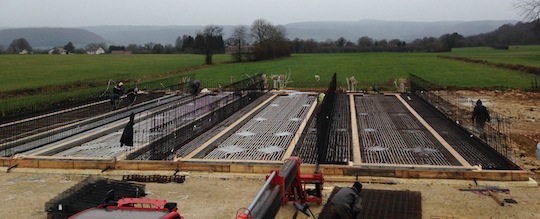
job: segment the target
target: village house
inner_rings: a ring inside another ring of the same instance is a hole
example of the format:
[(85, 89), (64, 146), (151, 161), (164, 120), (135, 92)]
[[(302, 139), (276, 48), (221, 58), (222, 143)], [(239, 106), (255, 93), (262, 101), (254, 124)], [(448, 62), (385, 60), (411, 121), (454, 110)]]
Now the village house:
[(96, 49), (91, 49), (87, 51), (87, 54), (96, 54), (94, 55), (104, 54), (105, 52), (105, 50), (103, 48), (99, 47)]
[[(237, 54), (239, 49), (237, 45), (227, 45), (225, 48), (225, 54)], [(240, 47), (240, 53), (243, 54), (252, 54), (255, 47), (250, 45), (244, 45)]]
[(48, 54), (60, 54), (64, 55), (68, 53), (67, 52), (63, 47), (59, 46), (51, 50), (49, 50)]

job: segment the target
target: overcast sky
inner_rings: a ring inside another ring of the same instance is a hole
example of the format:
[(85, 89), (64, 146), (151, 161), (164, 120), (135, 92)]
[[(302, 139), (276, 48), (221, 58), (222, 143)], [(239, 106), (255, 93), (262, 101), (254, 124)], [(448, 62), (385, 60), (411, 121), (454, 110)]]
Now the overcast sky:
[(285, 24), (306, 21), (353, 21), (365, 19), (376, 19), (398, 21), (451, 21), (498, 20), (521, 20), (520, 13), (512, 7), (515, 0), (367, 0), (191, 0), (187, 1), (183, 0), (0, 0), (0, 27), (72, 27), (102, 25), (234, 25), (244, 24), (249, 26), (255, 19), (262, 18), (274, 24)]

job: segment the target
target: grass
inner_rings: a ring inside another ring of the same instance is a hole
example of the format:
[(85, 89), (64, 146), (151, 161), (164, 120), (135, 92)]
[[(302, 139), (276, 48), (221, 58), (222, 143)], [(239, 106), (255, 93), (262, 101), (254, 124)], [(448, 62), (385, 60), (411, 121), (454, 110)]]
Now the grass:
[[(40, 102), (50, 103), (67, 98), (73, 99), (80, 95), (99, 94), (104, 91), (104, 86), (110, 78), (116, 81), (143, 78), (146, 83), (153, 81), (158, 84), (162, 82), (176, 83), (180, 77), (178, 73), (194, 74), (203, 84), (222, 85), (230, 83), (230, 76), (234, 77), (235, 82), (260, 73), (270, 75), (290, 73), (292, 83), (288, 84), (289, 87), (327, 87), (333, 73), (338, 73), (338, 86), (346, 87), (345, 77), (355, 76), (361, 88), (367, 89), (374, 84), (389, 84), (397, 78), (407, 78), (410, 72), (430, 81), (445, 86), (464, 88), (504, 88), (528, 89), (536, 76), (515, 71), (507, 70), (480, 64), (469, 63), (436, 57), (441, 53), (344, 53), (340, 54), (294, 54), (290, 57), (276, 60), (248, 63), (230, 63), (231, 58), (227, 55), (214, 55), (214, 65), (201, 68), (195, 68), (203, 65), (204, 59), (203, 55), (4, 55), (0, 56), (0, 97), (2, 92), (25, 89), (37, 89), (45, 87), (68, 85), (78, 82), (94, 82), (103, 86), (83, 89), (65, 90), (48, 95), (44, 91), (41, 96), (25, 97), (17, 97), (18, 100), (2, 100), (0, 110), (4, 110), (7, 105), (21, 107), (33, 106)], [(459, 56), (499, 63), (509, 63), (540, 67), (540, 46), (520, 46), (510, 48), (510, 50), (497, 50), (489, 48), (477, 48), (455, 49), (451, 52), (442, 55)], [(316, 83), (314, 75), (320, 75), (321, 81)]]
[[(96, 82), (106, 83), (109, 79), (118, 80), (134, 79), (153, 74), (159, 74), (199, 66), (204, 64), (204, 58), (200, 55), (2, 55), (0, 59), (0, 91), (6, 91), (20, 89), (28, 89), (72, 83), (77, 81)], [(215, 58), (215, 62), (220, 63), (231, 59), (222, 55)]]
[(513, 46), (509, 47), (509, 50), (499, 50), (487, 47), (467, 48), (461, 48), (453, 49), (452, 56), (458, 56), (473, 59), (483, 60), (496, 63), (513, 64), (519, 64), (523, 65), (536, 67), (540, 67), (540, 45), (529, 46)]
[(196, 71), (197, 77), (203, 81), (219, 83), (228, 81), (231, 75), (237, 79), (246, 78), (246, 74), (264, 73), (268, 75), (291, 73), (292, 86), (300, 87), (304, 85), (316, 83), (313, 75), (320, 75), (322, 84), (327, 85), (334, 71), (338, 74), (338, 81), (342, 86), (346, 87), (345, 77), (355, 76), (360, 85), (381, 84), (399, 78), (407, 78), (409, 73), (413, 73), (430, 81), (446, 86), (470, 88), (475, 87), (499, 87), (522, 88), (529, 86), (531, 80), (535, 77), (528, 74), (481, 65), (438, 58), (432, 53), (353, 53), (349, 54), (296, 54), (289, 58), (264, 62), (237, 64), (227, 64), (211, 68)]

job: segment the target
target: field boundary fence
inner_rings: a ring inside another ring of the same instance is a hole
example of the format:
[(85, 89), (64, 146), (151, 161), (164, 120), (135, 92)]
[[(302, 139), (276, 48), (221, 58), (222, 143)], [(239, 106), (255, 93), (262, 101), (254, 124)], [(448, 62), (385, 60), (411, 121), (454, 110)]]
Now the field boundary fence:
[(515, 161), (515, 157), (510, 146), (510, 118), (487, 108), (491, 118), (491, 122), (486, 124), (484, 129), (485, 137), (480, 136), (475, 129), (472, 119), (472, 113), (476, 100), (458, 98), (450, 96), (447, 88), (426, 80), (414, 74), (409, 74), (411, 93), (419, 97), (430, 104), (446, 117), (473, 135), (475, 135), (496, 151), (510, 160)]

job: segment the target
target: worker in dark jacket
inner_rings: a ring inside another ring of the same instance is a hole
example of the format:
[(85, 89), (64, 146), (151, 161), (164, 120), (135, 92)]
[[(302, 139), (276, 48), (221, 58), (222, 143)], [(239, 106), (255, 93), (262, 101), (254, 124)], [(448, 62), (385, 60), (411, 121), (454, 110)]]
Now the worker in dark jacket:
[(134, 122), (135, 114), (133, 113), (131, 113), (129, 122), (127, 124), (125, 127), (120, 140), (121, 147), (125, 145), (128, 146), (132, 146), (134, 145), (133, 140), (134, 130), (133, 125), (134, 127)]
[(488, 111), (486, 107), (482, 105), (482, 102), (479, 98), (478, 100), (475, 107), (473, 111), (472, 118), (473, 122), (475, 122), (476, 128), (477, 130), (480, 134), (481, 138), (485, 139), (487, 137), (486, 136), (484, 132), (484, 127), (486, 122), (490, 122), (490, 116)]
[(200, 90), (201, 82), (199, 80), (195, 80), (190, 82), (189, 83), (189, 87), (192, 95), (196, 95), (198, 94)]
[(332, 215), (332, 219), (350, 219), (359, 218), (361, 210), (361, 199), (360, 195), (362, 188), (361, 183), (355, 182), (352, 187), (348, 187), (342, 188), (335, 194), (331, 201), (332, 210), (331, 211)]

